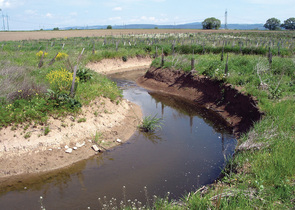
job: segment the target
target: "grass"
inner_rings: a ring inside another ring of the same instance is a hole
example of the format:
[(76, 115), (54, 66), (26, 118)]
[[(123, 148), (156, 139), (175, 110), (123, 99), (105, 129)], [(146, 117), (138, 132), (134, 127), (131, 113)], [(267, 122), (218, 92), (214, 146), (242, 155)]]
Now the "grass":
[[(193, 56), (196, 61), (195, 69), (197, 70), (197, 74), (209, 76), (224, 83), (229, 83), (235, 86), (240, 86), (244, 93), (252, 95), (257, 99), (259, 108), (266, 114), (261, 121), (257, 122), (251, 130), (239, 139), (240, 144), (247, 142), (259, 143), (263, 146), (259, 148), (247, 150), (246, 149), (237, 151), (233, 159), (228, 160), (227, 165), (223, 171), (223, 178), (219, 179), (214, 185), (209, 188), (208, 192), (203, 194), (197, 193), (185, 200), (185, 205), (189, 208), (214, 209), (289, 209), (294, 207), (295, 203), (295, 156), (293, 155), (295, 148), (295, 96), (294, 82), (295, 80), (295, 65), (294, 58), (280, 57), (275, 57), (270, 65), (265, 57), (249, 55), (245, 56), (229, 54), (229, 60), (228, 64), (229, 68), (228, 75), (224, 75), (225, 61), (221, 61), (219, 55), (208, 54), (210, 55), (177, 55), (173, 57), (167, 57), (164, 68), (177, 69), (183, 69), (188, 72), (190, 69), (190, 60)], [(160, 59), (156, 59), (152, 65), (159, 67), (161, 63)]]
[(161, 125), (164, 124), (160, 121), (162, 120), (161, 118), (157, 118), (157, 115), (153, 116), (149, 115), (151, 116), (147, 116), (143, 118), (141, 125), (139, 125), (139, 129), (144, 132), (152, 132), (156, 130), (157, 129), (161, 129)]
[(49, 134), (50, 130), (49, 126), (46, 126), (44, 129), (44, 134), (45, 136)]
[[(65, 116), (70, 113), (74, 114), (78, 112), (82, 105), (88, 105), (90, 101), (100, 96), (107, 97), (114, 101), (118, 98), (122, 97), (121, 92), (116, 85), (105, 77), (83, 67), (83, 63), (88, 62), (88, 57), (83, 58), (78, 73), (81, 79), (76, 87), (76, 92), (74, 97), (70, 97), (71, 73), (72, 69), (66, 59), (68, 58), (74, 66), (79, 51), (73, 51), (64, 49), (64, 51), (56, 50), (54, 46), (49, 50), (43, 60), (44, 64), (41, 68), (37, 67), (40, 58), (36, 54), (36, 46), (43, 43), (39, 43), (34, 47), (25, 41), (21, 43), (17, 42), (5, 42), (3, 49), (0, 53), (0, 81), (1, 85), (0, 96), (0, 128), (15, 124), (29, 123), (34, 122), (41, 125), (45, 124), (50, 116), (57, 117)], [(55, 77), (56, 75), (63, 79), (65, 74), (69, 75), (65, 82), (61, 83), (57, 83), (60, 79), (53, 83), (53, 77), (49, 77), (50, 73), (59, 71), (63, 73), (50, 74)], [(50, 66), (48, 65), (51, 59), (55, 56), (58, 51), (61, 56)], [(64, 85), (67, 81), (68, 85)], [(76, 81), (80, 79), (77, 77)]]

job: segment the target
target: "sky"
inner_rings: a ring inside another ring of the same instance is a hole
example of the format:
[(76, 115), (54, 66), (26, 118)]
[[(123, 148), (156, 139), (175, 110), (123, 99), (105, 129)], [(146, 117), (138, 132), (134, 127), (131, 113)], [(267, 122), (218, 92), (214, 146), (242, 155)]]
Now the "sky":
[(200, 22), (209, 17), (214, 17), (220, 19), (223, 25), (225, 21), (225, 11), (227, 10), (228, 14), (227, 19), (227, 24), (236, 23), (245, 24), (261, 23), (265, 23), (267, 19), (274, 17), (282, 21), (295, 16), (295, 0), (198, 0), (45, 0), (0, 0), (0, 30), (7, 30), (9, 25), (9, 30), (35, 30), (80, 26), (109, 25), (146, 24), (155, 24), (162, 25), (169, 24), (174, 25), (195, 22)]

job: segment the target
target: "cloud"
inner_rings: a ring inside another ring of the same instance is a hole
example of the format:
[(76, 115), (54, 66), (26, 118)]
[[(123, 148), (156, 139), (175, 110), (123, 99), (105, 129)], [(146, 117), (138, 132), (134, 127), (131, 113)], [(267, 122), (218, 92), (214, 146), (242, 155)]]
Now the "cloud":
[(112, 11), (122, 11), (122, 7), (116, 7), (112, 9), (114, 10)]
[(0, 7), (3, 8), (7, 8), (11, 7), (11, 2), (7, 0), (0, 0)]
[(51, 18), (54, 16), (50, 13), (48, 13), (47, 12), (46, 17)]

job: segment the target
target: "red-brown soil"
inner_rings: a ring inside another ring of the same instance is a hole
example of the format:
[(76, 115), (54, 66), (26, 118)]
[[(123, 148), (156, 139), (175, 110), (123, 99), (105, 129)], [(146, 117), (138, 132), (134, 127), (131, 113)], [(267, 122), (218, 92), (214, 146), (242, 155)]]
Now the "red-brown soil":
[(211, 79), (207, 77), (201, 76), (191, 73), (185, 73), (181, 71), (175, 71), (167, 69), (157, 68), (151, 68), (144, 76), (138, 79), (138, 84), (150, 90), (159, 91), (178, 96), (188, 99), (199, 105), (203, 106), (216, 112), (226, 120), (229, 126), (233, 128), (233, 132), (237, 136), (246, 131), (257, 121), (262, 117), (262, 113), (258, 109), (256, 101), (250, 96), (245, 95), (230, 85), (223, 84), (222, 82)]

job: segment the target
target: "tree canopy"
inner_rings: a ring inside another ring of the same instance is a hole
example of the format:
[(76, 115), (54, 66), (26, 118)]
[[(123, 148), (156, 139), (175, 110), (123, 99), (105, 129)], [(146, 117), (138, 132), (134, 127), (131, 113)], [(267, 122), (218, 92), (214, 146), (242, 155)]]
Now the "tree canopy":
[(219, 29), (221, 25), (221, 21), (220, 20), (215, 18), (216, 17), (213, 17), (205, 19), (202, 23), (203, 27), (203, 29)]
[(108, 24), (107, 29), (112, 29), (112, 27), (113, 26), (109, 25)]
[(281, 26), (281, 27), (286, 29), (287, 30), (295, 30), (295, 18), (293, 17), (291, 18), (290, 18), (284, 21), (284, 22)]
[(280, 29), (280, 23), (281, 23), (279, 19), (273, 17), (273, 18), (268, 19), (264, 25), (264, 27), (270, 30), (276, 30)]

